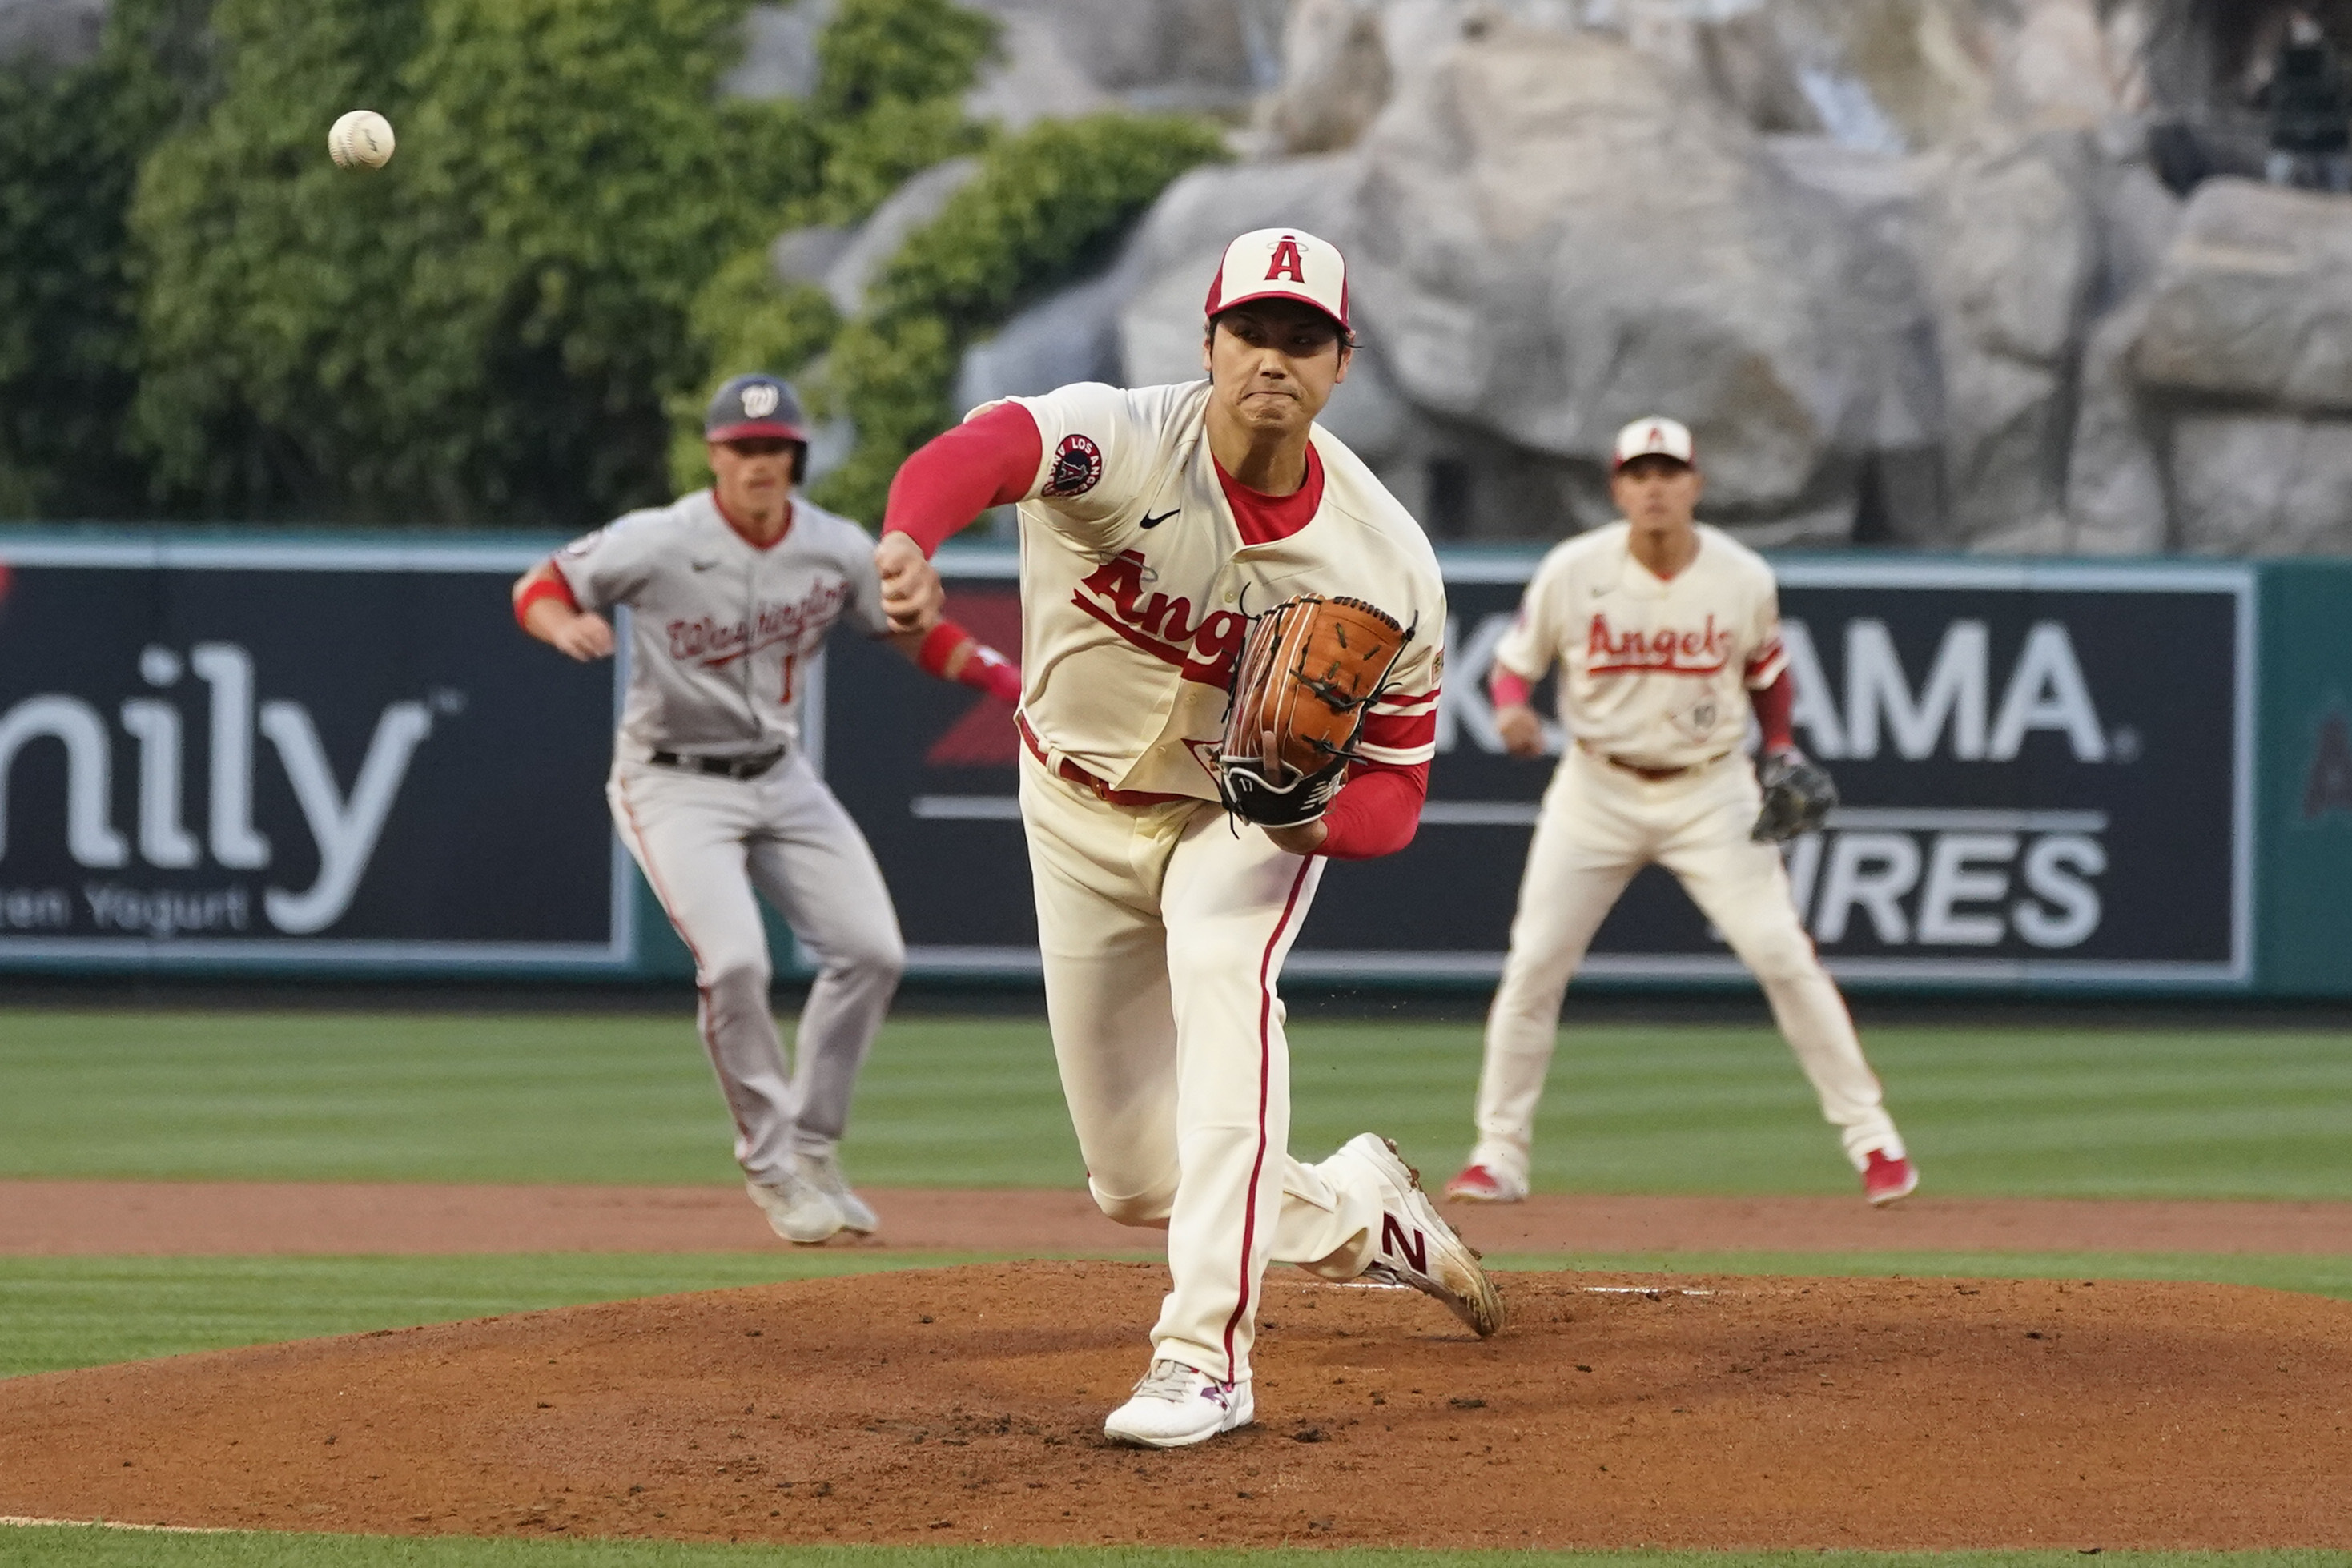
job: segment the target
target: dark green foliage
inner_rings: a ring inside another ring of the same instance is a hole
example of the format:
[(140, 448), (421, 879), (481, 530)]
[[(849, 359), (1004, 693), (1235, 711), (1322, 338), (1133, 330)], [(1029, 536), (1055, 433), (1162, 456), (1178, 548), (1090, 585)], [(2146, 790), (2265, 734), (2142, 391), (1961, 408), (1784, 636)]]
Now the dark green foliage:
[[(746, 300), (740, 278), (714, 287), (713, 271), (793, 222), (859, 217), (908, 174), (978, 141), (955, 101), (993, 39), (993, 24), (936, 0), (849, 0), (823, 34), (823, 81), (814, 104), (720, 102), (713, 87), (732, 59), (747, 0), (221, 0), (216, 29), (232, 63), (226, 95), (201, 125), (164, 146), (147, 168), (132, 224), (151, 262), (144, 315), (148, 367), (135, 425), (177, 502), (193, 510), (245, 515), (572, 526), (667, 494), (670, 416), (697, 405), (710, 364), (751, 352), (806, 357), (835, 325), (806, 299), (760, 299), (744, 322), (724, 322)], [(373, 175), (334, 170), (319, 145), (334, 113), (360, 104), (385, 111), (402, 137), (394, 163)]]
[(211, 0), (117, 0), (97, 60), (67, 70), (33, 61), (0, 69), (0, 516), (127, 516), (143, 510), (147, 482), (122, 440), (121, 416), (134, 388), (138, 353), (135, 303), (126, 264), (125, 216), (140, 159), (157, 137), (200, 108), (212, 85), (205, 22)]
[(672, 398), (669, 475), (680, 491), (709, 482), (701, 433), (703, 410), (721, 382), (747, 370), (769, 370), (790, 375), (825, 349), (840, 327), (840, 319), (826, 293), (806, 283), (780, 289), (774, 280), (765, 246), (743, 251), (719, 269), (698, 294), (688, 312), (688, 332), (709, 372), (701, 382)]
[(972, 83), (978, 68), (995, 48), (999, 26), (993, 19), (945, 0), (844, 0), (825, 27), (820, 44), (820, 75), (812, 107), (829, 124), (861, 117), (891, 101), (911, 103), (956, 98)]
[[(813, 185), (807, 120), (794, 106), (715, 106), (713, 85), (730, 61), (744, 0), (221, 0), (215, 26), (233, 59), (226, 94), (201, 126), (163, 147), (147, 166), (131, 223), (151, 266), (144, 313), (149, 368), (135, 424), (173, 491), (202, 510), (349, 520), (571, 524), (658, 497), (664, 489), (664, 401), (695, 376), (686, 311), (716, 258), (734, 254)], [(323, 128), (344, 108), (383, 110), (402, 135), (394, 162), (375, 174), (338, 170), (322, 156)]]
[[(821, 80), (807, 104), (725, 101), (716, 93), (751, 0), (114, 0), (100, 58), (82, 68), (0, 69), (0, 515), (142, 515), (577, 527), (699, 479), (698, 408), (717, 378), (752, 366), (812, 375), (813, 402), (854, 416), (865, 444), (833, 491), (871, 514), (898, 458), (943, 423), (957, 355), (1005, 313), (1090, 267), (1173, 174), (1217, 152), (1213, 133), (1189, 121), (1113, 117), (1038, 129), (993, 147), (960, 102), (996, 41), (996, 23), (945, 0), (843, 0), (820, 37)], [(986, 169), (880, 281), (867, 319), (844, 326), (821, 291), (771, 281), (764, 245), (785, 227), (858, 222), (911, 174), (976, 151)], [(337, 170), (325, 154), (326, 127), (355, 106), (384, 111), (401, 139), (394, 163), (374, 174)]]
[(1108, 113), (1071, 121), (1045, 121), (990, 149), (980, 174), (955, 195), (936, 220), (915, 233), (876, 283), (866, 317), (845, 328), (833, 347), (829, 378), (831, 396), (856, 423), (860, 442), (849, 461), (822, 482), (819, 500), (855, 517), (878, 521), (890, 479), (908, 452), (953, 421), (948, 399), (962, 349), (1015, 310), (1107, 261), (1110, 247), (1169, 183), (1188, 169), (1224, 155), (1215, 128), (1190, 119)]

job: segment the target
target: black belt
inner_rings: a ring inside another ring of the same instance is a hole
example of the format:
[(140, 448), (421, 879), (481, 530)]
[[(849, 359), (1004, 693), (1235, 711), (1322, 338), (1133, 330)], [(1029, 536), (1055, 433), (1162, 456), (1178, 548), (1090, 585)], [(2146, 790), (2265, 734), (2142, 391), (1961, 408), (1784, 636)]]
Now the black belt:
[(687, 755), (667, 751), (653, 751), (646, 760), (656, 765), (740, 780), (755, 779), (769, 771), (786, 755), (786, 748), (779, 747), (763, 752), (738, 757), (717, 757)]

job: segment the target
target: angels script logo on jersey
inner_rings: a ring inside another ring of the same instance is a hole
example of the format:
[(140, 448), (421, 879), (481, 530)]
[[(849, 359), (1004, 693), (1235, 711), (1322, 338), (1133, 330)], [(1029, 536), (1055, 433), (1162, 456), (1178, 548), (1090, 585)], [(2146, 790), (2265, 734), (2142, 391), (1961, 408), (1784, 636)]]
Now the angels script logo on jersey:
[(1071, 602), (1135, 647), (1179, 668), (1185, 679), (1222, 687), (1227, 685), (1247, 628), (1248, 617), (1234, 611), (1212, 611), (1194, 623), (1192, 600), (1146, 589), (1155, 575), (1141, 552), (1129, 550), (1103, 563), (1078, 585)]
[(1689, 676), (1711, 676), (1721, 671), (1728, 660), (1734, 638), (1730, 631), (1719, 628), (1711, 614), (1699, 631), (1672, 629), (1613, 631), (1605, 614), (1594, 614), (1589, 627), (1587, 655), (1592, 661), (1588, 673), (1595, 676), (1631, 673), (1653, 673)]

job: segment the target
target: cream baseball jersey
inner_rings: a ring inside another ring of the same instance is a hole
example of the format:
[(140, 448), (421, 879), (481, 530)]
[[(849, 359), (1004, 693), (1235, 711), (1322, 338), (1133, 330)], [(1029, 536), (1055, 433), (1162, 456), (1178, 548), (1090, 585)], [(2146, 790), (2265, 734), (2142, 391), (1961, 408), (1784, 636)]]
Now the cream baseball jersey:
[(845, 618), (872, 637), (887, 634), (870, 537), (856, 524), (794, 497), (791, 526), (780, 541), (762, 550), (730, 528), (705, 489), (687, 495), (669, 506), (633, 512), (560, 550), (552, 559), (582, 609), (598, 611), (626, 605), (632, 611), (631, 668), (619, 733), (620, 750), (640, 760), (655, 749), (719, 757), (798, 745), (809, 666), (834, 625)]
[(1432, 758), (1446, 621), (1443, 582), (1432, 548), (1416, 522), (1345, 446), (1318, 426), (1310, 435), (1326, 478), (1319, 509), (1297, 533), (1264, 543), (1246, 543), (1230, 509), (1206, 437), (1207, 381), (1128, 390), (1085, 383), (1017, 401), (1033, 416), (1042, 440), (1041, 468), (1021, 506), (1025, 728), (1052, 763), (1067, 760), (1119, 791), (1218, 799), (1211, 761), (1222, 733), (1230, 678), (1251, 616), (1300, 593), (1361, 598), (1391, 616), (1412, 633), (1368, 719), (1361, 748), (1368, 760), (1407, 767)]
[(1559, 707), (1561, 722), (1580, 743), (1643, 767), (1684, 767), (1712, 760), (1741, 745), (1749, 718), (1748, 689), (1770, 686), (1785, 667), (1774, 577), (1763, 559), (1717, 529), (1700, 524), (1696, 558), (1671, 580), (1658, 579), (1630, 552), (1630, 524), (1621, 521), (1567, 541), (1545, 555), (1526, 592), (1516, 621), (1496, 651), (1496, 662), (1532, 683), (1559, 663)]

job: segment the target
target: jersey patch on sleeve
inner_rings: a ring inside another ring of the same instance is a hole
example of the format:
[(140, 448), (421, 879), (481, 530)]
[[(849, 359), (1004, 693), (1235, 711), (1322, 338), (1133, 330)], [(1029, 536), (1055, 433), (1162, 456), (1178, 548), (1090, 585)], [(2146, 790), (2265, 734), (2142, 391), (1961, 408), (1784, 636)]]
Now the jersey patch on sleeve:
[(1042, 496), (1048, 499), (1067, 499), (1080, 496), (1094, 489), (1102, 478), (1103, 459), (1099, 447), (1092, 438), (1079, 433), (1065, 437), (1055, 449)]

